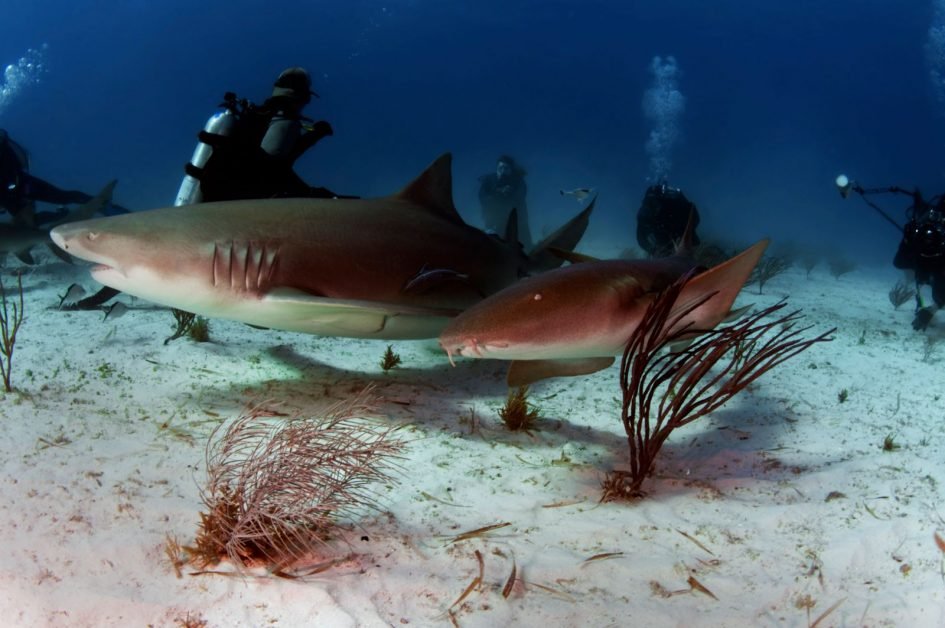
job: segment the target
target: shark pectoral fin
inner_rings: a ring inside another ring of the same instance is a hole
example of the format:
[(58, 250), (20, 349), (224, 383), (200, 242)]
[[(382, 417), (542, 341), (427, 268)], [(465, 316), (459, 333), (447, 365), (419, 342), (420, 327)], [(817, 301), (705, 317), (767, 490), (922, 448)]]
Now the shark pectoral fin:
[(510, 387), (525, 386), (537, 381), (553, 377), (586, 375), (610, 367), (615, 361), (615, 357), (593, 357), (589, 358), (563, 359), (559, 360), (518, 360), (511, 363), (507, 376), (507, 382)]
[(262, 299), (267, 307), (267, 314), (253, 322), (264, 326), (318, 334), (368, 338), (376, 336), (410, 338), (435, 336), (441, 327), (460, 312), (454, 310), (411, 307), (398, 304), (363, 300), (345, 300), (311, 295), (299, 290), (280, 288), (269, 293)]

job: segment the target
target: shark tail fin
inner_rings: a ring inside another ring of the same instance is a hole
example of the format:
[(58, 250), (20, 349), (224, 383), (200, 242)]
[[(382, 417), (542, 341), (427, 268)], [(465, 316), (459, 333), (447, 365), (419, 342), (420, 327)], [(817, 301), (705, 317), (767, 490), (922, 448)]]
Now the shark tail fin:
[(556, 268), (562, 265), (565, 260), (557, 251), (572, 252), (583, 236), (588, 226), (590, 215), (595, 205), (597, 198), (595, 197), (585, 209), (536, 245), (529, 254), (528, 271), (534, 273), (542, 272)]
[(690, 323), (696, 330), (704, 330), (713, 328), (728, 317), (735, 299), (764, 253), (769, 241), (764, 239), (735, 256), (695, 276), (686, 283), (679, 296), (677, 302), (682, 305), (704, 297), (708, 294), (712, 295), (679, 324), (683, 325)]
[(111, 201), (114, 189), (117, 184), (117, 179), (111, 181), (105, 185), (97, 195), (71, 212), (67, 219), (69, 222), (90, 219), (97, 213), (103, 210)]

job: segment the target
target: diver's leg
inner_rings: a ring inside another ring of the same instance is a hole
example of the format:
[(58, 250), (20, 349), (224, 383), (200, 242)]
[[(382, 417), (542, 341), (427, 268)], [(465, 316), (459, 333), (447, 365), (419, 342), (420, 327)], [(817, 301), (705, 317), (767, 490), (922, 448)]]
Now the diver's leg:
[(917, 308), (912, 325), (914, 330), (919, 331), (923, 331), (927, 328), (936, 312), (945, 304), (945, 276), (938, 274), (928, 278), (932, 293), (932, 299), (933, 303), (930, 305), (923, 305), (921, 298), (921, 284), (917, 282)]
[(32, 175), (25, 175), (28, 177), (27, 188), (29, 197), (35, 200), (61, 205), (86, 203), (94, 197), (83, 192), (76, 190), (63, 190), (47, 182)]

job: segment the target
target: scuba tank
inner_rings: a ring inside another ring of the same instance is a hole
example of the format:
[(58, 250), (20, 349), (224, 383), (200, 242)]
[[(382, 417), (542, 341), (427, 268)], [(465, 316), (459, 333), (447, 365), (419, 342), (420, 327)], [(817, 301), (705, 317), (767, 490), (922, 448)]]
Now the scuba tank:
[(281, 111), (277, 111), (270, 121), (260, 145), (263, 150), (272, 157), (284, 157), (290, 153), (299, 137), (303, 126), (298, 117), (287, 116)]
[[(220, 136), (229, 136), (237, 120), (237, 115), (231, 106), (209, 117), (204, 129), (205, 133)], [(174, 203), (175, 206), (187, 205), (201, 202), (202, 194), (200, 187), (200, 181), (188, 172), (183, 179)], [(197, 144), (188, 166), (198, 170), (206, 164), (213, 152), (213, 147), (202, 140)]]

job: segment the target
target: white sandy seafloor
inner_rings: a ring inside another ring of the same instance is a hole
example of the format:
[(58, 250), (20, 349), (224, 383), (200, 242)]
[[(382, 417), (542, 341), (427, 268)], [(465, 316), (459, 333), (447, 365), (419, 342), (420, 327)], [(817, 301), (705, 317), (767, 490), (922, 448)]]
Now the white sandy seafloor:
[[(815, 334), (837, 325), (835, 340), (815, 347), (769, 373), (717, 412), (674, 434), (660, 455), (647, 499), (634, 503), (598, 503), (603, 473), (626, 460), (616, 367), (588, 377), (547, 381), (531, 390), (543, 418), (532, 434), (507, 432), (496, 415), (506, 396), (503, 364), (465, 360), (452, 368), (433, 342), (394, 342), (404, 364), (385, 374), (378, 364), (387, 343), (315, 337), (255, 329), (233, 322), (212, 320), (210, 344), (183, 339), (164, 346), (174, 321), (169, 311), (123, 297), (133, 308), (120, 319), (103, 322), (102, 312), (57, 312), (58, 297), (74, 280), (96, 290), (84, 267), (52, 262), (25, 270), (26, 318), (16, 345), (13, 378), (16, 391), (0, 399), (3, 426), (0, 528), (7, 533), (0, 556), (0, 624), (25, 626), (448, 626), (447, 611), (479, 573), (477, 550), (484, 561), (484, 582), (452, 610), (459, 626), (808, 626), (835, 605), (818, 626), (945, 626), (945, 575), (934, 533), (945, 534), (945, 342), (945, 317), (939, 315), (926, 335), (911, 331), (911, 303), (895, 311), (886, 295), (898, 275), (890, 268), (860, 269), (835, 280), (821, 264), (808, 279), (798, 267), (772, 280), (760, 296), (750, 287), (739, 302), (766, 305), (788, 296), (791, 307), (802, 308)], [(205, 445), (211, 429), (259, 401), (311, 414), (370, 385), (383, 397), (379, 412), (408, 438), (399, 484), (379, 488), (382, 511), (339, 528), (325, 557), (355, 555), (321, 574), (297, 581), (265, 576), (176, 575), (164, 552), (168, 533), (190, 543), (197, 532)], [(453, 535), (498, 523), (510, 524), (480, 537), (451, 544)], [(514, 565), (520, 578), (508, 599), (501, 593)], [(11, 260), (1, 273), (8, 288), (19, 265)], [(715, 597), (691, 588), (691, 577)], [(898, 448), (883, 450), (888, 436)]]

